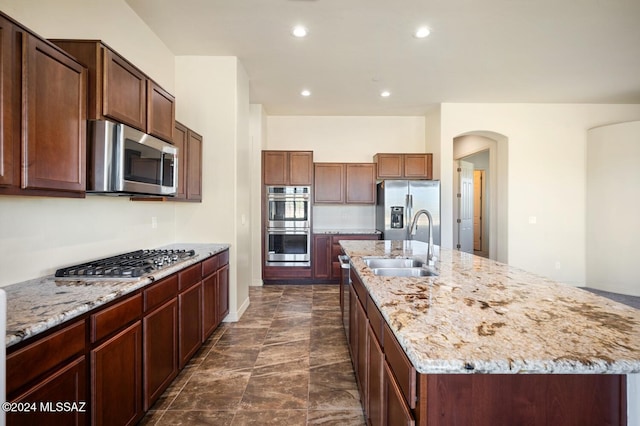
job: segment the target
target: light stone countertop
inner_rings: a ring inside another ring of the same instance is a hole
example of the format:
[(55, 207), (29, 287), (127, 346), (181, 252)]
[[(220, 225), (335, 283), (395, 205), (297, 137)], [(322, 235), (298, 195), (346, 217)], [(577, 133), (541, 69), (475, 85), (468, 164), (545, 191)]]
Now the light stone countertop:
[(74, 318), (99, 306), (107, 303), (225, 250), (229, 248), (229, 244), (172, 244), (159, 248), (166, 249), (180, 249), (195, 250), (196, 255), (188, 259), (149, 275), (136, 279), (100, 279), (74, 280), (57, 278), (52, 275), (15, 284), (4, 287), (7, 297), (7, 315), (6, 346), (8, 347)]
[(438, 248), (436, 266), (440, 276), (416, 278), (375, 276), (362, 260), (365, 256), (425, 258), (427, 244), (417, 241), (345, 241), (341, 243), (354, 268), (417, 371), (426, 374), (473, 373), (512, 374), (518, 373), (569, 374), (599, 373), (624, 374), (640, 372), (640, 310), (610, 300), (581, 289), (552, 281), (508, 265), (462, 252)]

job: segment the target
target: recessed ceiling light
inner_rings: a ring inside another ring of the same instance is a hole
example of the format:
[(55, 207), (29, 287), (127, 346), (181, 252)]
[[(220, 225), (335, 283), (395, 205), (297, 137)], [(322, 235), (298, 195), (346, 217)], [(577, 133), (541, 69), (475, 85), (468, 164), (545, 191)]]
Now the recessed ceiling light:
[(429, 28), (425, 27), (421, 27), (417, 29), (414, 34), (414, 37), (419, 38), (426, 38), (430, 33), (430, 32)]
[(390, 96), (392, 94), (389, 91), (385, 90), (386, 91), (382, 91), (380, 94), (381, 97), (385, 97), (385, 98)]
[(304, 26), (298, 25), (299, 26), (295, 26), (292, 30), (292, 35), (296, 37), (301, 38), (306, 36), (308, 32), (306, 28)]
[(305, 89), (306, 90), (302, 90), (301, 93), (302, 96), (307, 97), (311, 95), (311, 92), (309, 90)]

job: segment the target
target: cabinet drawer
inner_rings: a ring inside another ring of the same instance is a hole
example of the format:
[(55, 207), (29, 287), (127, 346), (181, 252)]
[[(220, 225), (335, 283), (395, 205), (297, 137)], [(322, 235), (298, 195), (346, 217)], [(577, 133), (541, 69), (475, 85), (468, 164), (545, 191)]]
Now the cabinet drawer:
[(416, 371), (401, 347), (386, 322), (384, 325), (384, 334), (383, 338), (384, 344), (384, 351), (387, 361), (400, 389), (406, 401), (410, 408), (415, 408), (416, 398)]
[(372, 330), (380, 345), (380, 346), (384, 346), (383, 342), (383, 329), (385, 322), (384, 318), (375, 304), (372, 299), (370, 295), (368, 295), (367, 308), (367, 313)]
[(144, 312), (149, 312), (169, 300), (176, 297), (178, 292), (178, 275), (176, 274), (166, 278), (144, 290)]
[(200, 262), (187, 268), (180, 272), (179, 273), (179, 291), (183, 291), (201, 281), (202, 275), (202, 266)]
[(216, 255), (219, 256), (219, 267), (221, 267), (229, 263), (229, 250), (226, 250)]
[(93, 343), (105, 337), (139, 318), (142, 312), (142, 295), (138, 294), (119, 303), (113, 305), (95, 314), (91, 315), (91, 342)]
[(219, 267), (219, 255), (215, 255), (215, 256), (209, 258), (202, 261), (202, 277), (207, 277), (216, 271)]
[(8, 397), (15, 390), (68, 359), (83, 352), (85, 348), (85, 321), (79, 321), (49, 336), (39, 340), (7, 356), (6, 363), (6, 390)]

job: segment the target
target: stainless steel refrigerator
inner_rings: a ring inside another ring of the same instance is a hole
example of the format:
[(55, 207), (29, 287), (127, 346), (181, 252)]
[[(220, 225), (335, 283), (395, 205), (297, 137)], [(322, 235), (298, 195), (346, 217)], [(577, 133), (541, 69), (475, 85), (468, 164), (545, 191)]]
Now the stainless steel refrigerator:
[[(383, 232), (383, 238), (387, 240), (403, 240), (408, 239), (408, 230), (416, 212), (422, 209), (426, 209), (431, 213), (433, 220), (433, 243), (440, 246), (440, 181), (428, 180), (387, 180), (377, 183), (376, 230)], [(412, 239), (421, 241), (428, 242), (428, 220), (426, 215), (421, 215), (417, 223), (417, 231)]]

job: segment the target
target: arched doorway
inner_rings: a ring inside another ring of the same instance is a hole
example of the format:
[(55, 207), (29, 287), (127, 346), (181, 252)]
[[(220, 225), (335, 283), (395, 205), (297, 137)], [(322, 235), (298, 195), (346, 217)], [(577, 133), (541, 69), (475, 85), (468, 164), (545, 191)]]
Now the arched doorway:
[[(508, 259), (507, 235), (508, 229), (507, 216), (508, 208), (507, 198), (508, 178), (508, 152), (507, 137), (498, 133), (486, 131), (474, 131), (461, 134), (453, 139), (453, 158), (454, 162), (453, 191), (453, 198), (456, 205), (462, 198), (458, 196), (460, 179), (458, 169), (460, 160), (465, 160), (469, 163), (479, 165), (473, 169), (484, 171), (485, 176), (483, 204), (485, 204), (483, 216), (484, 224), (476, 224), (482, 227), (484, 243), (480, 247), (480, 252), (486, 251), (486, 257), (506, 263)], [(456, 206), (452, 209), (453, 215), (453, 247), (457, 248), (462, 236), (460, 229), (460, 223), (465, 223), (461, 217), (460, 209)], [(478, 236), (478, 230), (473, 229), (474, 237)], [(486, 156), (487, 160), (483, 160)]]

